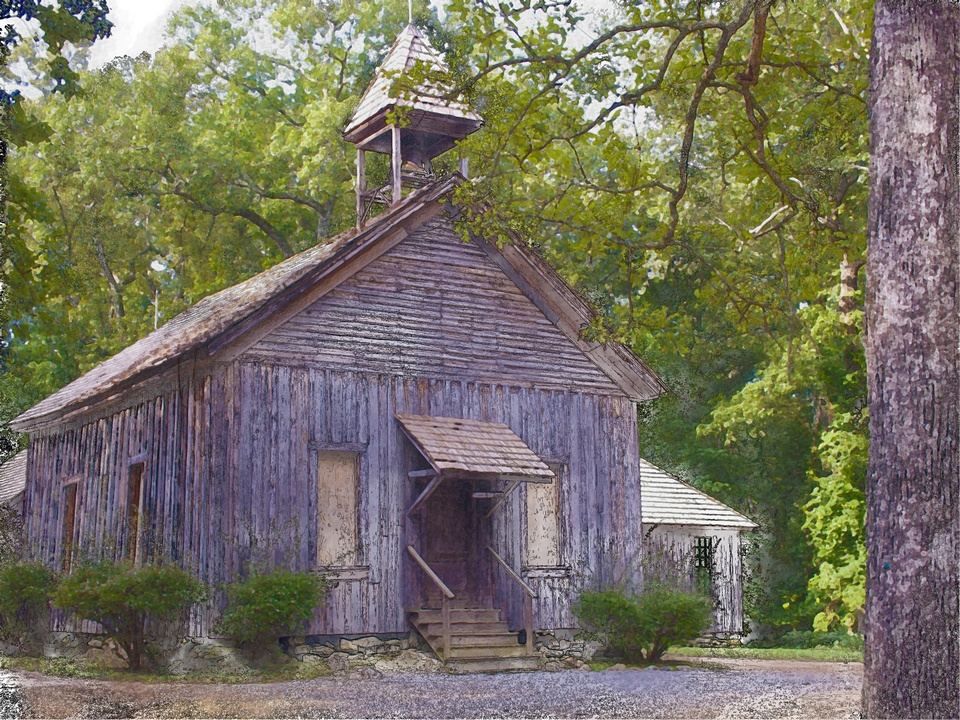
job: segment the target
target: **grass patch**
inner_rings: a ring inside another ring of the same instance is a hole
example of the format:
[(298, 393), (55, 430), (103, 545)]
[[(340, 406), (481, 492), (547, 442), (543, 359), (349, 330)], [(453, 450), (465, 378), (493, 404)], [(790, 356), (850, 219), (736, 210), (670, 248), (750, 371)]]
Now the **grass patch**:
[(834, 647), (797, 648), (762, 648), (744, 647), (718, 648), (680, 647), (670, 649), (670, 653), (683, 656), (695, 657), (767, 660), (804, 660), (838, 662), (863, 662), (863, 650)]
[(85, 662), (78, 662), (61, 658), (13, 657), (0, 656), (0, 670), (17, 670), (35, 672), (50, 676), (157, 684), (226, 684), (269, 683), (311, 679), (328, 676), (332, 674), (325, 664), (313, 664), (294, 661), (265, 667), (240, 671), (224, 670), (206, 670), (177, 675), (163, 672), (134, 671), (99, 667)]

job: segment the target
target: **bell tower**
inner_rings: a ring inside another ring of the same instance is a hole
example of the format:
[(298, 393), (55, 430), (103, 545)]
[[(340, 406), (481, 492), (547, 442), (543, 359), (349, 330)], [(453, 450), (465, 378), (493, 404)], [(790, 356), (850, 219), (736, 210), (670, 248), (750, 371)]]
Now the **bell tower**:
[[(411, 23), (400, 33), (361, 99), (344, 132), (345, 140), (357, 146), (357, 228), (362, 227), (370, 215), (374, 205), (393, 205), (403, 198), (403, 188), (421, 188), (434, 179), (431, 160), (454, 147), (456, 143), (481, 127), (483, 119), (463, 102), (451, 96), (451, 88), (442, 86), (438, 81), (449, 73), (442, 58), (432, 47), (424, 35)], [(390, 156), (390, 169), (387, 183), (378, 187), (368, 188), (366, 173), (366, 152), (380, 153)], [(461, 160), (461, 172), (466, 175), (466, 164)]]

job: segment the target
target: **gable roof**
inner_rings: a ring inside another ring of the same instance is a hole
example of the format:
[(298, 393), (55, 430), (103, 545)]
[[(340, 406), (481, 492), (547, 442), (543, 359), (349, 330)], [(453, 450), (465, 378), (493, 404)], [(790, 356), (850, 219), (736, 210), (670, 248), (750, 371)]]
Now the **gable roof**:
[(463, 475), (495, 476), (499, 478), (508, 476), (531, 481), (549, 482), (555, 475), (507, 424), (465, 419), (406, 414), (396, 414), (405, 432), (427, 459), (436, 471), (448, 477)]
[(391, 107), (399, 106), (412, 110), (467, 121), (466, 125), (476, 129), (482, 122), (481, 117), (465, 103), (449, 96), (450, 88), (442, 88), (433, 80), (421, 80), (411, 87), (404, 87), (399, 94), (391, 97), (395, 82), (403, 73), (408, 73), (419, 65), (421, 78), (443, 77), (449, 72), (443, 58), (429, 43), (420, 30), (410, 24), (400, 33), (362, 97), (344, 131), (345, 138), (354, 143), (359, 136), (361, 128), (385, 113)]
[(26, 471), (27, 451), (23, 450), (7, 461), (0, 465), (0, 505), (16, 505), (24, 491), (26, 482)]
[(731, 508), (690, 485), (681, 481), (645, 460), (640, 459), (641, 497), (641, 522), (645, 525), (689, 525), (755, 529), (758, 525)]
[[(365, 252), (377, 252), (396, 243), (440, 210), (440, 204), (463, 178), (455, 175), (422, 188), (391, 207), (360, 230), (352, 229), (287, 259), (260, 274), (204, 298), (156, 330), (105, 361), (15, 418), (10, 425), (20, 432), (56, 422), (62, 417), (113, 397), (185, 359), (214, 357), (233, 339), (253, 330), (263, 318), (281, 311), (324, 279), (339, 283), (360, 269), (359, 260)], [(632, 400), (653, 399), (667, 390), (657, 376), (630, 350), (613, 342), (606, 345), (585, 341), (579, 335), (581, 326), (592, 318), (594, 312), (555, 272), (531, 250), (510, 244), (499, 250), (478, 240), (528, 297)]]

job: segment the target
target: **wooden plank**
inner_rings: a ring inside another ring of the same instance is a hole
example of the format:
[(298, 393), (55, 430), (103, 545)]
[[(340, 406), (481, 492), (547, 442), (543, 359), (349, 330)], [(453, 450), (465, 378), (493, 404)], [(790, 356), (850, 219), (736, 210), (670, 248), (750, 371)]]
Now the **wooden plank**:
[(454, 594), (433, 571), (414, 548), (412, 545), (408, 545), (407, 550), (414, 560), (420, 567), (432, 582), (437, 585), (444, 597), (451, 599), (455, 598)]
[(356, 453), (328, 452), (318, 453), (318, 535), (316, 563), (320, 567), (353, 564), (354, 554), (358, 547), (357, 524), (358, 520), (357, 505), (357, 492), (358, 476), (357, 457)]
[(271, 333), (250, 350), (256, 356), (273, 361), (333, 365), (352, 370), (409, 373), (425, 370), (428, 374), (482, 380), (502, 379), (506, 374), (519, 381), (541, 385), (588, 383), (597, 388), (619, 393), (615, 386), (514, 286), (482, 251), (459, 240), (448, 220), (435, 220), (302, 313)]
[(426, 501), (437, 489), (444, 480), (443, 474), (434, 474), (433, 478), (427, 485), (414, 501), (406, 512), (407, 516), (412, 516), (424, 505)]

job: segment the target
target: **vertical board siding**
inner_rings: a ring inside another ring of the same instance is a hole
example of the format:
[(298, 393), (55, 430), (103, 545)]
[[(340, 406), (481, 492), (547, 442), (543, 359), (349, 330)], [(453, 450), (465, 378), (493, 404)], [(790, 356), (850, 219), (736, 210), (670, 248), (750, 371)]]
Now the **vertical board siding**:
[(704, 536), (714, 538), (714, 560), (712, 590), (714, 605), (713, 624), (708, 631), (722, 633), (741, 633), (743, 628), (742, 584), (742, 560), (740, 550), (740, 531), (727, 528), (676, 526), (663, 526), (645, 527), (646, 542), (644, 550), (648, 572), (667, 574), (683, 588), (690, 591), (695, 589), (693, 568), (695, 537)]
[[(78, 551), (119, 555), (123, 547), (128, 464), (132, 457), (144, 457), (144, 514), (151, 529), (149, 552), (167, 555), (199, 575), (213, 590), (209, 607), (191, 613), (190, 634), (211, 635), (226, 603), (222, 585), (252, 570), (277, 566), (314, 571), (317, 555), (317, 452), (339, 449), (359, 453), (357, 519), (358, 553), (306, 630), (316, 634), (391, 633), (407, 630), (405, 608), (418, 601), (423, 577), (405, 551), (408, 543), (420, 548), (421, 518), (405, 516), (420, 487), (406, 473), (424, 464), (394, 418), (397, 413), (426, 414), (506, 423), (540, 456), (563, 464), (556, 569), (526, 568), (526, 494), (516, 488), (490, 519), (489, 542), (512, 568), (524, 574), (539, 595), (534, 604), (535, 624), (544, 629), (575, 626), (570, 610), (575, 586), (598, 578), (615, 579), (635, 565), (640, 551), (640, 495), (636, 416), (633, 404), (542, 314), (475, 244), (462, 242), (444, 218), (428, 224), (301, 313), (277, 327), (233, 361), (175, 377), (172, 384), (100, 418), (35, 434), (31, 439), (25, 507), (28, 538), (38, 557), (55, 566), (62, 551), (63, 480), (80, 474), (77, 502)], [(502, 568), (490, 566), (495, 598), (513, 628), (523, 626), (522, 594)]]
[[(634, 413), (623, 416), (623, 402), (605, 397), (451, 380), (410, 378), (317, 368), (274, 366), (241, 358), (232, 372), (242, 381), (234, 406), (238, 419), (232, 439), (240, 466), (224, 480), (237, 500), (235, 526), (254, 528), (254, 539), (239, 533), (240, 564), (251, 561), (250, 542), (274, 542), (285, 549), (274, 557), (299, 570), (312, 570), (317, 551), (316, 454), (307, 447), (360, 449), (358, 528), (361, 553), (355, 564), (367, 573), (358, 579), (340, 580), (306, 631), (321, 634), (404, 631), (407, 627), (404, 607), (417, 598), (422, 578), (405, 551), (407, 543), (417, 546), (417, 538), (406, 535), (421, 526), (417, 518), (407, 520), (406, 511), (417, 492), (407, 476), (417, 458), (394, 417), (397, 413), (431, 414), (507, 423), (540, 455), (565, 458), (569, 466), (562, 499), (561, 558), (572, 567), (596, 567), (613, 547), (627, 554), (639, 552), (639, 533), (613, 525), (619, 521), (639, 527), (639, 478), (636, 447), (625, 447), (622, 439), (636, 433)], [(521, 526), (526, 511), (521, 487), (497, 510), (492, 520), (492, 544), (511, 566), (521, 571), (525, 540)], [(541, 622), (570, 627), (570, 578), (547, 578), (543, 590)], [(522, 624), (522, 596), (506, 575), (498, 571), (496, 595), (513, 625)], [(599, 515), (607, 517), (599, 527), (597, 510), (610, 500), (609, 481), (622, 485), (616, 497), (625, 506)], [(617, 421), (632, 426), (619, 433), (602, 430)]]
[[(406, 476), (418, 458), (393, 417), (398, 413), (419, 413), (506, 423), (543, 458), (562, 458), (566, 467), (560, 491), (559, 564), (569, 569), (567, 576), (540, 575), (524, 568), (526, 507), (524, 488), (516, 489), (491, 518), (491, 543), (513, 568), (524, 573), (538, 594), (534, 619), (539, 628), (573, 627), (572, 588), (589, 576), (610, 577), (639, 553), (639, 478), (635, 419), (630, 402), (615, 397), (457, 380), (415, 378), (249, 362), (242, 359), (138, 404), (66, 431), (34, 436), (25, 506), (28, 536), (38, 557), (56, 566), (62, 547), (63, 480), (80, 474), (77, 502), (77, 553), (102, 553), (119, 557), (123, 549), (127, 474), (130, 458), (145, 457), (144, 510), (150, 555), (161, 553), (183, 563), (214, 589), (209, 608), (191, 615), (190, 634), (210, 635), (226, 603), (221, 586), (254, 566), (284, 565), (299, 570), (314, 570), (317, 547), (316, 455), (311, 446), (360, 448), (358, 530), (362, 550), (357, 562), (367, 573), (339, 582), (308, 628), (312, 634), (399, 632), (406, 630), (405, 604), (418, 598), (421, 579), (404, 549), (418, 540), (406, 534), (419, 526), (404, 515), (417, 489)], [(522, 627), (522, 594), (504, 571), (495, 570), (495, 597), (513, 628)]]
[[(63, 567), (63, 527), (65, 509), (63, 483), (73, 478), (78, 479), (76, 504), (73, 566), (87, 558), (121, 558), (126, 540), (127, 473), (132, 457), (144, 461), (142, 536), (146, 555), (182, 560), (183, 536), (183, 499), (173, 495), (171, 489), (182, 476), (183, 442), (182, 408), (177, 390), (167, 389), (163, 393), (105, 417), (74, 425), (65, 430), (37, 434), (31, 439), (25, 499), (25, 537), (33, 557), (59, 569)], [(57, 612), (53, 619), (55, 629), (96, 633), (97, 625), (87, 622), (74, 622)]]

